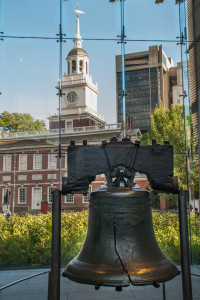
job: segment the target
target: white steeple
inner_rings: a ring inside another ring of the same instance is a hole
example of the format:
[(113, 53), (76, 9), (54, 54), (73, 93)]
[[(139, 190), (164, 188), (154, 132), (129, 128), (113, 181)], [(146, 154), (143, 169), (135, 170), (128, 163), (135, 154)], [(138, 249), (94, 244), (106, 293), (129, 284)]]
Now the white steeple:
[[(97, 105), (98, 85), (93, 83), (92, 77), (89, 72), (89, 57), (86, 51), (82, 47), (82, 39), (80, 33), (80, 29), (79, 16), (84, 13), (76, 8), (76, 33), (73, 40), (74, 46), (68, 54), (66, 59), (67, 61), (67, 74), (65, 73), (63, 77), (62, 86), (62, 90), (63, 94), (61, 102), (62, 127), (71, 130), (72, 127), (77, 127), (94, 126), (98, 124), (103, 124), (104, 126), (105, 122), (101, 116), (97, 112)], [(52, 119), (52, 125), (54, 120)]]
[(80, 34), (80, 27), (79, 16), (80, 14), (84, 14), (84, 12), (77, 9), (75, 10), (77, 18), (76, 21), (76, 32), (75, 36), (73, 40), (74, 44), (74, 48), (70, 51), (67, 58), (68, 66), (68, 75), (75, 74), (84, 74), (87, 76), (89, 76), (89, 58), (87, 53), (82, 47), (82, 41), (83, 41)]
[[(84, 12), (77, 9), (78, 10), (75, 10), (77, 16), (76, 25), (76, 34), (74, 40), (73, 39), (74, 44), (74, 48), (82, 48), (82, 41), (80, 33), (80, 27), (79, 14), (84, 14)], [(77, 7), (78, 9), (78, 4)]]

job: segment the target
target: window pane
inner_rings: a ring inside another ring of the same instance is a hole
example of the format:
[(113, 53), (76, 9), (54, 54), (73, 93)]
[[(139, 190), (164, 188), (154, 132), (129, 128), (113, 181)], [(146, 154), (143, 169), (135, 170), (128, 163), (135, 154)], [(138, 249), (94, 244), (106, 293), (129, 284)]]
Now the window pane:
[(83, 203), (88, 203), (90, 198), (90, 195), (92, 191), (92, 186), (89, 186), (88, 192), (86, 196), (83, 196)]
[(27, 155), (19, 155), (19, 170), (27, 170)]
[(57, 187), (49, 187), (48, 190), (48, 202), (51, 203), (53, 202), (53, 193), (56, 188)]
[(36, 169), (41, 169), (42, 167), (42, 154), (35, 154), (34, 157), (34, 162), (33, 160), (34, 166), (33, 168)]
[(3, 189), (2, 198), (2, 203), (10, 203), (11, 189), (10, 188), (8, 189), (9, 188), (5, 188)]
[(65, 197), (65, 203), (73, 203), (74, 201), (74, 196), (71, 194), (67, 194)]
[(10, 171), (11, 169), (11, 155), (4, 155), (3, 170), (6, 171)]
[(19, 188), (19, 192), (18, 201), (20, 203), (26, 203), (26, 188)]
[(57, 167), (57, 155), (53, 154), (49, 154), (48, 157), (48, 169), (56, 169)]

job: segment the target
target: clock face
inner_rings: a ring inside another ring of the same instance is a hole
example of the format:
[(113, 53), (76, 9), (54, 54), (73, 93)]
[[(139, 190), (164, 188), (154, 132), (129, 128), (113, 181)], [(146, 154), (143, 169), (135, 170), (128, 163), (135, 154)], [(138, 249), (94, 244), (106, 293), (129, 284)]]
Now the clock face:
[(72, 103), (76, 102), (77, 98), (77, 93), (73, 91), (70, 91), (67, 95), (67, 101), (68, 103)]

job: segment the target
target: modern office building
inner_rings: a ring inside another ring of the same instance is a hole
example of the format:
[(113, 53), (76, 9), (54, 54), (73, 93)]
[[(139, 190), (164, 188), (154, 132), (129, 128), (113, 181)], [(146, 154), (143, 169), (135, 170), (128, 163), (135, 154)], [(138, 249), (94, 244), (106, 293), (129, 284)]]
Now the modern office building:
[[(160, 102), (162, 102), (165, 108), (169, 108), (172, 103), (181, 103), (181, 97), (179, 97), (182, 83), (180, 68), (181, 70), (181, 64), (179, 64), (177, 68), (174, 67), (172, 59), (167, 57), (163, 49), (162, 45), (159, 46), (151, 46), (148, 51), (128, 54), (125, 55), (125, 79), (126, 101), (126, 114), (132, 117), (134, 128), (139, 128), (143, 132), (147, 131), (150, 127), (150, 120), (156, 106), (160, 107)], [(116, 56), (116, 88), (117, 110), (117, 121), (122, 123), (122, 75), (121, 73), (122, 69), (121, 56)]]
[(199, 107), (200, 99), (200, 43), (196, 41), (200, 41), (200, 4), (199, 0), (187, 0), (188, 20), (188, 28), (189, 50), (188, 48), (189, 56), (189, 75), (190, 93), (191, 107), (193, 127), (194, 141), (195, 151), (196, 155), (196, 159), (198, 160), (199, 144), (199, 131), (200, 111)]

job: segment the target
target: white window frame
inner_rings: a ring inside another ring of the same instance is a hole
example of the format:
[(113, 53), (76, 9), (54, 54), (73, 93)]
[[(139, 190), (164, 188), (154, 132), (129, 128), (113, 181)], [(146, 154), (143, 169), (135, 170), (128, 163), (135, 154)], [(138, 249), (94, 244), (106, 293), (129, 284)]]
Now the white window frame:
[[(41, 209), (41, 205), (42, 197), (43, 188), (38, 186), (34, 186), (36, 187), (32, 187), (32, 195), (31, 208), (34, 209)], [(34, 198), (35, 192), (35, 190), (39, 190), (40, 192), (40, 198), (37, 203), (35, 206), (35, 202), (36, 203)]]
[[(73, 129), (73, 121), (71, 118), (70, 120), (66, 120), (65, 123), (65, 128), (71, 129), (72, 127)], [(70, 126), (67, 126), (67, 123), (69, 125), (70, 123)]]
[(48, 156), (48, 169), (57, 169), (57, 153), (49, 153)]
[[(10, 194), (11, 197), (11, 189), (9, 188), (3, 188), (2, 191), (2, 205), (4, 202), (4, 196), (5, 196), (7, 189)], [(8, 203), (12, 202), (11, 201), (11, 199), (7, 199), (10, 201)]]
[(3, 156), (3, 171), (11, 171), (12, 156), (8, 154), (7, 154)]
[(67, 169), (68, 165), (67, 166), (68, 158), (68, 153), (65, 153), (65, 169)]
[(20, 154), (19, 157), (19, 170), (27, 170), (27, 154)]
[[(38, 154), (34, 154), (33, 159), (33, 169), (36, 170), (42, 169), (42, 154), (40, 153), (36, 153)], [(36, 159), (37, 156), (38, 162)]]
[[(50, 195), (50, 190), (52, 190), (52, 191), (56, 189), (56, 187), (54, 186), (49, 186), (48, 189), (48, 203), (52, 203), (53, 201), (53, 194)], [(51, 193), (52, 193), (52, 192), (51, 191)]]
[[(27, 201), (27, 189), (24, 187), (19, 187), (18, 190), (18, 204), (25, 204)], [(24, 190), (25, 193), (24, 194), (25, 201), (21, 201), (20, 198), (20, 190)]]
[(67, 194), (64, 199), (64, 203), (74, 203), (74, 195), (70, 194)]
[(89, 187), (87, 195), (83, 196), (85, 195), (82, 196), (82, 202), (85, 203), (89, 203), (90, 195), (92, 191), (92, 187), (90, 184)]

